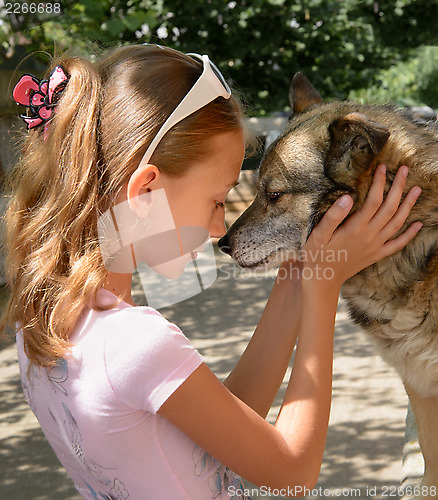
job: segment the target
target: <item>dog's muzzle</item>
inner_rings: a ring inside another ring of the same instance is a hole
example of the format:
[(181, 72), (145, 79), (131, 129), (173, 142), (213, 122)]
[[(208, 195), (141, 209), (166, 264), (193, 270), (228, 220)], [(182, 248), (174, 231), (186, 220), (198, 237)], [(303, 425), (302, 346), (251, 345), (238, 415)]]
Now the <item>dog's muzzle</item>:
[(231, 255), (231, 247), (229, 241), (228, 235), (226, 235), (224, 236), (218, 240), (218, 245), (220, 249), (220, 250), (229, 255)]

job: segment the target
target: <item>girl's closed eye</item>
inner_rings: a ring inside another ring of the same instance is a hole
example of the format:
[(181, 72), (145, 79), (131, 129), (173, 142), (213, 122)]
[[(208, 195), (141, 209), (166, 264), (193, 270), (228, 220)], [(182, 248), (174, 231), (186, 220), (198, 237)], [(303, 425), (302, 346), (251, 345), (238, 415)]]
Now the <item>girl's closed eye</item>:
[(216, 205), (216, 208), (220, 208), (219, 207), (224, 209), (225, 208), (225, 204), (223, 202), (215, 201)]

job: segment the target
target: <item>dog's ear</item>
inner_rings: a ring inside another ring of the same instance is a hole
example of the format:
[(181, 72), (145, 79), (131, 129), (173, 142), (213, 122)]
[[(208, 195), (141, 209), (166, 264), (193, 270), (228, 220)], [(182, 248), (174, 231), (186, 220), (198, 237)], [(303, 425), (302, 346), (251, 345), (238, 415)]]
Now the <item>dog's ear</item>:
[(293, 114), (300, 113), (315, 105), (321, 104), (324, 102), (319, 93), (314, 88), (305, 76), (301, 72), (297, 72), (294, 76), (291, 83), (289, 91), (289, 99), (292, 111)]
[(390, 135), (389, 130), (383, 125), (373, 121), (363, 114), (357, 112), (353, 112), (341, 118), (336, 119), (330, 124), (329, 129), (331, 137), (331, 142), (326, 162), (327, 173), (335, 180), (338, 178), (344, 181), (357, 179), (359, 175), (370, 167), (372, 161), (381, 151), (385, 145)]

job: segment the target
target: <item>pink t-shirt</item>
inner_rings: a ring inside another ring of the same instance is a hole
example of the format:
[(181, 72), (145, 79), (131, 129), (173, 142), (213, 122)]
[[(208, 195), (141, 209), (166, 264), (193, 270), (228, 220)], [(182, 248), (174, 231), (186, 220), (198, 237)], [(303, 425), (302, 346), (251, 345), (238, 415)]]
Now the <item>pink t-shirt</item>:
[[(23, 349), (22, 331), (17, 332), (17, 344), (23, 391), (49, 442), (82, 496), (87, 499), (126, 500), (195, 500), (243, 498), (227, 494), (227, 488), (231, 485), (230, 493), (244, 488), (240, 478), (209, 455), (156, 412), (166, 400), (204, 360), (193, 347), (178, 327), (166, 320), (159, 312), (149, 307), (134, 307), (122, 301), (118, 306), (108, 311), (85, 309), (71, 337), (74, 348), (55, 368), (32, 367), (27, 379), (28, 360)], [(98, 296), (100, 301), (114, 300), (114, 294), (102, 288)]]

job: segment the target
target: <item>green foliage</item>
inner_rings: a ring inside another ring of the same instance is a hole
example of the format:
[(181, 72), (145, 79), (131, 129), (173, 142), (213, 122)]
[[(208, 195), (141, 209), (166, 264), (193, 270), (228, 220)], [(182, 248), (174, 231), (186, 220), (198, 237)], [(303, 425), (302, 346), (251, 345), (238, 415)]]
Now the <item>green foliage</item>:
[(351, 91), (349, 95), (350, 99), (366, 102), (382, 103), (391, 102), (399, 106), (417, 106), (426, 105), (438, 110), (438, 47), (424, 46), (412, 51), (411, 58), (376, 74), (377, 85), (370, 87)]
[[(4, 8), (0, 33), (1, 54), (6, 61), (24, 38), (30, 41), (27, 51), (46, 50), (51, 53), (55, 45), (60, 49), (72, 47), (79, 53), (96, 53), (100, 48), (118, 44), (151, 42), (164, 44), (186, 52), (208, 53), (227, 77), (247, 98), (250, 113), (258, 115), (288, 109), (288, 89), (292, 75), (300, 69), (326, 98), (343, 98), (354, 95), (364, 96), (370, 87), (379, 86), (389, 90), (390, 99), (399, 101), (402, 97), (395, 90), (404, 91), (410, 84), (401, 81), (413, 72), (423, 71), (426, 59), (418, 66), (415, 48), (427, 44), (438, 44), (438, 36), (434, 25), (438, 15), (438, 2), (431, 0), (162, 0), (65, 0), (60, 2), (62, 12), (57, 15), (39, 14), (5, 15)], [(405, 99), (418, 99), (430, 103), (436, 92), (436, 65), (429, 72), (429, 79), (416, 79), (412, 86), (424, 85), (415, 92), (409, 92)], [(392, 84), (392, 70), (398, 63), (405, 73)]]

